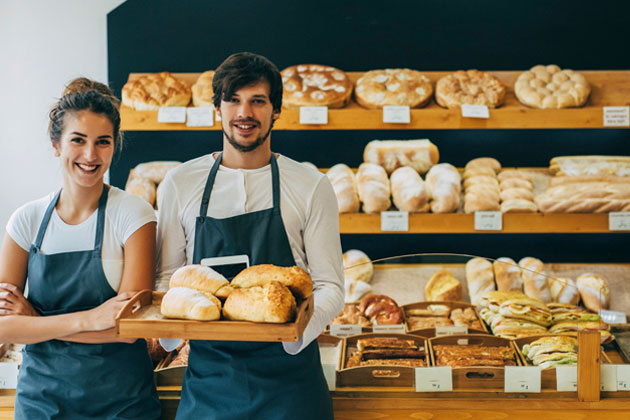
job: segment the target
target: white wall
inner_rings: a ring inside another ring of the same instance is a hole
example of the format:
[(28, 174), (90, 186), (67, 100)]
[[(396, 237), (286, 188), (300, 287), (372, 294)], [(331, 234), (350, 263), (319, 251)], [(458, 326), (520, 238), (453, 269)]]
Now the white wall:
[(85, 76), (107, 83), (107, 13), (125, 1), (123, 0), (0, 0), (0, 240), (4, 239), (6, 224), (12, 212), (26, 202), (43, 196), (61, 186), (61, 169), (54, 156), (46, 133), (48, 113), (51, 106), (60, 95), (66, 83), (76, 76)]

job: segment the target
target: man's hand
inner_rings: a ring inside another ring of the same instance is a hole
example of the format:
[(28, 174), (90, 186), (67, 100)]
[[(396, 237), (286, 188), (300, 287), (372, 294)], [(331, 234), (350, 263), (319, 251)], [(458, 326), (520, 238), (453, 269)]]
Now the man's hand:
[(36, 316), (40, 315), (25, 298), (21, 290), (13, 284), (7, 283), (0, 283), (0, 316), (5, 315), (13, 315)]

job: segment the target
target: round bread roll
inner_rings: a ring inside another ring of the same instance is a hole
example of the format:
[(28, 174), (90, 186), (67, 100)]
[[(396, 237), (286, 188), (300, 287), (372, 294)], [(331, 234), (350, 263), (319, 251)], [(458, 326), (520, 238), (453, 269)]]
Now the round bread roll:
[(525, 105), (536, 108), (557, 108), (578, 107), (585, 104), (591, 91), (591, 87), (586, 79), (582, 74), (569, 70), (562, 70), (556, 65), (538, 65), (519, 75), (515, 83), (515, 94), (519, 101)]
[(352, 83), (345, 73), (341, 70), (328, 66), (313, 64), (306, 65), (302, 64), (289, 67), (285, 69), (281, 72), (284, 92), (283, 97), (283, 106), (287, 108), (298, 108), (304, 106), (326, 106), (330, 108), (342, 108), (349, 102), (352, 92)]
[(555, 302), (577, 305), (580, 299), (580, 295), (576, 284), (574, 280), (569, 278), (549, 278), (549, 286), (552, 299)]
[(436, 87), (436, 100), (439, 105), (446, 108), (454, 108), (459, 107), (463, 104), (476, 105), (484, 105), (493, 108), (503, 105), (506, 89), (497, 78), (489, 74), (475, 70), (469, 70), (467, 71), (461, 71), (445, 76), (438, 80)]
[(390, 181), (392, 197), (394, 204), (400, 211), (413, 212), (427, 212), (429, 208), (428, 200), (429, 200), (425, 183), (417, 172), (413, 168), (405, 166), (397, 169), (390, 175)]
[(356, 249), (352, 249), (345, 252), (343, 256), (344, 276), (346, 281), (350, 280), (354, 282), (361, 281), (368, 284), (372, 278), (374, 270), (371, 260), (364, 252)]
[(381, 108), (384, 106), (408, 106), (412, 108), (425, 106), (429, 101), (433, 93), (433, 89), (430, 80), (418, 71), (406, 69), (386, 69), (384, 70), (374, 70), (366, 72), (362, 77), (357, 80), (355, 90), (355, 96), (358, 104), (366, 108), (373, 109)]
[(197, 320), (219, 320), (221, 312), (221, 304), (219, 300), (210, 293), (206, 293), (187, 287), (171, 287), (162, 298), (161, 307), (161, 311), (162, 315), (168, 318), (179, 318)]
[(180, 287), (184, 287), (200, 291), (205, 293), (214, 294), (220, 289), (229, 284), (228, 280), (218, 272), (209, 267), (197, 264), (182, 266), (174, 272), (169, 282), (169, 288)]
[(234, 289), (248, 288), (265, 285), (271, 282), (277, 282), (289, 288), (296, 298), (303, 299), (308, 298), (312, 293), (313, 286), (312, 280), (309, 274), (298, 266), (286, 267), (277, 266), (270, 264), (260, 264), (251, 266), (243, 270), (236, 276), (232, 280), (230, 284)]
[(192, 100), (193, 106), (198, 107), (213, 107), (213, 96), (214, 94), (212, 86), (212, 81), (215, 73), (213, 70), (209, 70), (202, 73), (192, 87)]
[(264, 284), (235, 290), (228, 297), (223, 307), (223, 314), (226, 319), (255, 322), (280, 323), (290, 322), (295, 318), (296, 308), (296, 301), (291, 291), (281, 283), (273, 281)]
[(479, 157), (481, 158), (476, 158), (469, 161), (465, 166), (465, 170), (471, 170), (475, 168), (484, 167), (489, 167), (494, 170), (495, 174), (499, 172), (502, 167), (499, 161), (493, 158), (489, 157)]
[(168, 72), (162, 72), (160, 73), (148, 74), (129, 81), (122, 87), (122, 103), (126, 106), (138, 110), (157, 110), (161, 107), (186, 106), (190, 103), (191, 97), (191, 89), (186, 83), (176, 78)]
[(598, 313), (599, 309), (608, 309), (610, 300), (610, 291), (607, 282), (599, 275), (592, 273), (584, 273), (575, 280), (582, 300), (586, 308), (591, 311)]
[(359, 167), (356, 175), (359, 199), (363, 204), (363, 211), (366, 213), (376, 213), (387, 210), (391, 207), (390, 194), (390, 185), (389, 180), (385, 171), (380, 165), (364, 162)]
[(326, 174), (332, 185), (336, 196), (339, 210), (339, 213), (355, 213), (359, 211), (360, 204), (358, 192), (358, 188), (355, 175), (353, 172), (347, 165), (340, 163), (330, 168), (326, 173)]
[(148, 179), (156, 184), (160, 184), (163, 180), (168, 172), (181, 164), (181, 162), (177, 161), (153, 161), (139, 164), (134, 168), (134, 173), (136, 177), (144, 178)]

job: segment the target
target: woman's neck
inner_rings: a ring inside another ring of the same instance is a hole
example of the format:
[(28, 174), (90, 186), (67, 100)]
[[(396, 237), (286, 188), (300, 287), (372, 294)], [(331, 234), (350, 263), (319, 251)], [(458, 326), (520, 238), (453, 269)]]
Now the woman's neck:
[(72, 225), (80, 224), (89, 218), (98, 208), (99, 200), (103, 190), (103, 183), (88, 188), (75, 185), (77, 184), (64, 182), (64, 185), (56, 207), (57, 215), (66, 223)]

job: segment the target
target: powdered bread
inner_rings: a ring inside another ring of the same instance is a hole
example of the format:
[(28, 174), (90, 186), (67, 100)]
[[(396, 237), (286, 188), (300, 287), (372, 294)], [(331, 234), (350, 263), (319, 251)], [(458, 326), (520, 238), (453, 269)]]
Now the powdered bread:
[(366, 213), (376, 213), (387, 210), (391, 207), (390, 194), (390, 185), (389, 180), (385, 171), (380, 165), (364, 162), (359, 167), (356, 175), (359, 199), (363, 204), (363, 211)]
[(365, 162), (377, 164), (382, 166), (389, 175), (396, 169), (403, 166), (409, 166), (421, 174), (425, 173), (434, 165), (439, 161), (439, 152), (437, 147), (428, 139), (420, 140), (374, 140), (369, 142), (364, 149), (363, 158)]
[(429, 101), (433, 93), (433, 89), (430, 80), (418, 71), (406, 69), (387, 69), (383, 70), (374, 70), (366, 72), (362, 77), (357, 80), (355, 90), (355, 97), (357, 101), (361, 106), (372, 109), (381, 108), (388, 105), (399, 106), (408, 106), (412, 108), (425, 106)]
[(409, 212), (427, 212), (429, 209), (428, 199), (429, 199), (425, 183), (417, 172), (412, 168), (406, 166), (397, 169), (392, 173), (390, 179), (391, 191), (394, 204), (399, 210)]
[(352, 83), (343, 71), (329, 66), (313, 64), (307, 65), (303, 64), (289, 67), (285, 69), (281, 72), (284, 92), (283, 97), (283, 106), (287, 108), (297, 108), (303, 106), (326, 106), (330, 108), (340, 108), (344, 106), (349, 102), (352, 92)]
[(339, 209), (339, 213), (354, 213), (359, 211), (360, 203), (358, 193), (358, 189), (355, 175), (347, 165), (340, 163), (330, 168), (326, 174), (332, 185), (337, 199)]

